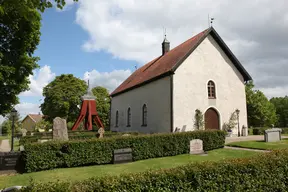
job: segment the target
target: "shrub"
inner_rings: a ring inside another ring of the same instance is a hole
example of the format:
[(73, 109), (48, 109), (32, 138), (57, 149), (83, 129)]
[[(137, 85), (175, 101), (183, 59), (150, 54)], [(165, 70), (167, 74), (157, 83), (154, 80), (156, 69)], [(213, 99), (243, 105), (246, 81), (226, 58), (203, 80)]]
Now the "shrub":
[(33, 183), (22, 191), (36, 192), (47, 191), (53, 192), (60, 191), (84, 192), (97, 191), (108, 192), (124, 191), (128, 192), (141, 191), (201, 191), (209, 192), (220, 191), (231, 191), (235, 192), (250, 191), (287, 191), (288, 185), (288, 152), (287, 150), (265, 153), (251, 158), (239, 159), (216, 162), (195, 163), (186, 165), (171, 169), (147, 172), (135, 174), (128, 174), (117, 176), (111, 176), (92, 178), (82, 181), (71, 182), (39, 183)]
[[(35, 132), (33, 136), (29, 136), (21, 137), (19, 143), (21, 145), (25, 145), (28, 143), (35, 143), (39, 140), (41, 139), (44, 140), (48, 139), (52, 139), (53, 135), (53, 132)], [(79, 140), (96, 138), (97, 136), (97, 132), (93, 131), (68, 131), (69, 139), (70, 140)], [(112, 132), (108, 131), (110, 132), (105, 132), (104, 137), (111, 137), (120, 136), (124, 134), (125, 133), (117, 132)], [(141, 133), (133, 132), (128, 132), (128, 134), (133, 135), (138, 135)]]
[[(252, 134), (255, 135), (264, 135), (265, 134), (265, 130), (270, 129), (272, 128), (264, 127), (256, 127), (258, 128), (253, 128), (252, 130)], [(282, 134), (288, 134), (288, 128), (281, 128), (282, 130)]]
[(147, 135), (123, 137), (116, 137), (97, 139), (66, 141), (67, 142), (52, 141), (40, 144), (40, 143), (25, 144), (24, 158), (25, 169), (27, 172), (31, 172), (62, 167), (74, 167), (79, 166), (111, 163), (113, 158), (113, 150), (124, 148), (132, 148), (133, 152), (133, 161), (159, 157), (172, 156), (189, 153), (189, 142), (193, 139), (203, 139), (203, 149), (206, 151), (223, 147), (225, 142), (225, 132), (221, 131), (195, 131), (193, 132), (189, 132), (162, 134)]

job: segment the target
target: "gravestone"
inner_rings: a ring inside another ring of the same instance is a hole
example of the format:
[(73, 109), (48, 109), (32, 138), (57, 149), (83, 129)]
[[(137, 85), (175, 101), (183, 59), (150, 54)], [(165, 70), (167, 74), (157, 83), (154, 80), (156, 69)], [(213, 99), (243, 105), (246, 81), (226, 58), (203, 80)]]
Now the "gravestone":
[(99, 134), (99, 138), (103, 138), (103, 136), (105, 132), (104, 128), (100, 127), (102, 128), (99, 128), (98, 132)]
[(68, 133), (67, 129), (66, 120), (59, 117), (56, 117), (53, 121), (53, 140), (68, 140)]
[(123, 148), (125, 149), (120, 149), (114, 150), (114, 157), (113, 162), (114, 164), (121, 163), (131, 162), (133, 161), (132, 150), (131, 148)]
[(180, 128), (177, 128), (176, 126), (175, 133), (176, 133), (180, 132)]
[(203, 145), (203, 141), (199, 139), (193, 139), (195, 140), (191, 140), (190, 143), (190, 154), (204, 154)]
[(281, 135), (282, 129), (276, 128), (271, 128), (273, 129), (269, 129), (265, 130), (264, 138), (265, 142), (276, 142), (281, 140)]
[(0, 170), (15, 170), (16, 168), (17, 163), (21, 153), (19, 152), (0, 152)]

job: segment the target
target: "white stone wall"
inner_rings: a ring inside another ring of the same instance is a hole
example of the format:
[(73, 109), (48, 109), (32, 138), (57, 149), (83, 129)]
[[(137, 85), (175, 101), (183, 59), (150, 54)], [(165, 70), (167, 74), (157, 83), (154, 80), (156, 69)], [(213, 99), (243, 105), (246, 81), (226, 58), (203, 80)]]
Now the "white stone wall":
[[(244, 80), (242, 76), (215, 41), (212, 36), (208, 36), (180, 66), (176, 71), (173, 80), (173, 86), (174, 94), (173, 101), (174, 123), (173, 128), (181, 128), (186, 126), (186, 131), (194, 129), (194, 117), (196, 109), (200, 109), (204, 115), (206, 110), (211, 107), (215, 108), (218, 112), (220, 116), (220, 126), (221, 130), (224, 123), (228, 121), (232, 112), (238, 108), (240, 111), (239, 123), (241, 129), (243, 125), (247, 127), (247, 119), (246, 100)], [(216, 99), (208, 99), (208, 95), (207, 84), (210, 79), (216, 84)], [(237, 134), (237, 125), (232, 133)]]
[[(166, 77), (150, 83), (140, 87), (121, 94), (114, 97), (112, 97), (111, 108), (111, 122), (110, 129), (113, 131), (119, 131), (123, 132), (132, 131), (136, 131), (146, 133), (167, 132), (171, 132), (171, 123), (170, 121), (171, 111), (170, 88), (170, 77)], [(142, 127), (142, 107), (145, 103), (147, 106), (147, 127)], [(131, 110), (131, 126), (127, 128), (127, 111), (130, 106)], [(116, 113), (117, 109), (119, 112), (119, 120), (118, 127), (115, 127), (116, 119)]]

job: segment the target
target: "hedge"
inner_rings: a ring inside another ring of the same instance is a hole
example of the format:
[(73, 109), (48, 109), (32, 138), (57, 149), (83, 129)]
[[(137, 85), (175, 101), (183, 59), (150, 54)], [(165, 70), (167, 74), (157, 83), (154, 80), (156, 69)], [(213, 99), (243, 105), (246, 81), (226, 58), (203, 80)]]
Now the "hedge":
[(240, 192), (245, 191), (287, 191), (288, 187), (288, 150), (276, 151), (268, 153), (263, 153), (254, 157), (249, 158), (229, 160), (217, 162), (194, 163), (171, 169), (153, 171), (135, 174), (128, 174), (117, 176), (111, 176), (92, 178), (82, 181), (73, 182), (37, 183), (32, 183), (21, 191), (25, 192), (39, 192), (43, 191), (56, 192), (64, 192), (68, 191), (75, 192), (88, 192), (93, 191), (106, 192), (127, 191), (125, 192), (154, 191), (201, 191), (205, 192), (226, 191)]
[(134, 161), (159, 157), (172, 156), (189, 153), (189, 142), (193, 139), (199, 139), (203, 140), (203, 147), (205, 151), (211, 150), (224, 147), (225, 141), (225, 132), (221, 131), (196, 131), (192, 132), (173, 133), (165, 134), (160, 134), (146, 135), (122, 137), (116, 137), (97, 139), (67, 141), (63, 142), (51, 141), (43, 143), (37, 143), (27, 144), (23, 153), (24, 165), (24, 172), (32, 172), (56, 168), (83, 166), (86, 165), (107, 164), (112, 163), (113, 157), (113, 152), (115, 149), (128, 148), (132, 148), (133, 152), (132, 153)]
[[(41, 132), (39, 133), (34, 133), (34, 135), (33, 136), (29, 136), (21, 137), (19, 141), (19, 144), (24, 146), (28, 143), (35, 143), (39, 141), (37, 140), (43, 139), (41, 140), (52, 139), (53, 132)], [(70, 141), (71, 140), (87, 139), (96, 138), (98, 133), (94, 131), (83, 131), (79, 132), (75, 131), (76, 132), (70, 131), (68, 133)], [(141, 133), (133, 132), (129, 132), (125, 133), (121, 132), (105, 132), (104, 136), (107, 137), (122, 136), (120, 135), (127, 134), (134, 135), (138, 135)]]
[[(252, 128), (251, 133), (252, 131), (252, 135), (264, 135), (265, 134), (265, 130), (270, 129), (272, 128), (262, 127), (258, 127), (256, 128)], [(282, 130), (282, 134), (288, 134), (288, 128), (281, 128)]]

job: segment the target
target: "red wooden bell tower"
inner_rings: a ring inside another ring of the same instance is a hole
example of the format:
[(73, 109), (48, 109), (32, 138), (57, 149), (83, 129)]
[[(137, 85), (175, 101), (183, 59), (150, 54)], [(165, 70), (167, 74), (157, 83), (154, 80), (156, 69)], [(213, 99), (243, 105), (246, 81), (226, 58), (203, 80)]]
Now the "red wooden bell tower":
[(96, 109), (96, 98), (93, 94), (89, 87), (89, 79), (88, 81), (88, 89), (86, 94), (85, 95), (81, 97), (82, 101), (82, 103), (80, 113), (77, 120), (74, 124), (72, 128), (72, 130), (76, 130), (82, 121), (84, 120), (84, 126), (86, 130), (92, 130), (92, 126), (93, 122), (94, 120), (94, 122), (98, 128), (104, 128), (102, 123), (99, 117), (98, 113)]

